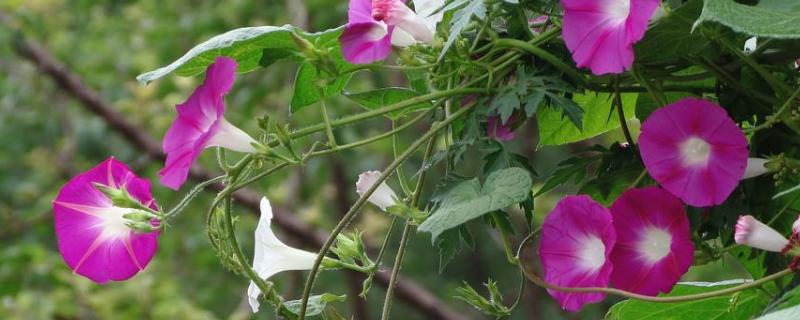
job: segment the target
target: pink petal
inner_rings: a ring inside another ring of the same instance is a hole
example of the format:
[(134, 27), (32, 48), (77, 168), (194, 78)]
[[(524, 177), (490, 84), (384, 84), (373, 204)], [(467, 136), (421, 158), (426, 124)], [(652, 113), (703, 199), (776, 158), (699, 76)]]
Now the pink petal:
[(694, 249), (689, 230), (689, 222), (682, 202), (671, 194), (657, 187), (649, 187), (640, 189), (630, 189), (623, 193), (610, 208), (617, 236), (617, 242), (610, 257), (615, 266), (611, 276), (611, 283), (617, 288), (641, 294), (654, 296), (660, 293), (668, 293), (674, 285), (686, 272), (692, 263)]
[(117, 281), (128, 279), (147, 266), (157, 249), (158, 232), (143, 234), (130, 231), (109, 236), (103, 234), (105, 221), (114, 210), (112, 203), (106, 196), (95, 188), (94, 183), (100, 183), (115, 188), (123, 187), (138, 201), (156, 210), (157, 206), (151, 194), (149, 182), (136, 176), (128, 167), (112, 158), (110, 158), (94, 168), (73, 178), (62, 188), (53, 204), (55, 227), (59, 250), (68, 266), (75, 272), (101, 284), (112, 280)]
[(372, 16), (372, 0), (350, 0), (349, 4), (348, 13), (348, 24), (362, 23), (367, 22), (373, 22), (375, 21)]
[[(647, 28), (649, 19), (655, 11), (659, 4), (659, 0), (561, 0), (564, 9), (563, 34), (565, 42), (573, 57), (578, 67), (589, 67), (594, 74), (599, 75), (610, 73), (620, 73), (629, 69), (634, 59), (633, 54), (633, 44), (642, 38)], [(630, 8), (626, 15), (623, 8), (627, 5)]]
[[(616, 239), (616, 235), (609, 210), (599, 204), (586, 195), (579, 196), (567, 196), (559, 202), (555, 208), (546, 218), (543, 226), (539, 252), (539, 256), (544, 268), (544, 280), (551, 284), (568, 287), (607, 287), (613, 267), (608, 258)], [(553, 290), (548, 290), (551, 296), (558, 300), (564, 309), (571, 311), (579, 311), (584, 304), (598, 302), (606, 296), (602, 293), (572, 293)]]
[[(721, 204), (737, 186), (746, 169), (748, 152), (746, 138), (733, 120), (728, 117), (724, 109), (713, 103), (701, 99), (686, 98), (653, 112), (643, 124), (639, 140), (642, 158), (649, 174), (667, 190), (692, 206), (707, 206)], [(697, 138), (708, 144), (708, 161), (701, 163), (687, 163), (682, 147), (686, 141)]]
[(502, 124), (499, 116), (491, 116), (487, 118), (487, 135), (491, 138), (496, 139), (500, 141), (509, 141), (515, 139), (515, 134), (512, 126), (513, 124), (511, 119), (506, 124)]
[(343, 55), (347, 61), (356, 64), (366, 64), (385, 59), (391, 52), (391, 37), (394, 27), (387, 27), (384, 23), (372, 21), (368, 22), (349, 23), (339, 38), (341, 45)]
[(162, 145), (164, 151), (167, 155), (167, 160), (165, 166), (159, 173), (161, 183), (175, 190), (179, 189), (186, 179), (190, 168), (202, 151), (207, 147), (207, 142), (218, 132), (219, 120), (223, 117), (225, 109), (224, 97), (230, 90), (235, 79), (236, 62), (231, 58), (220, 56), (208, 67), (205, 80), (192, 94), (185, 102), (176, 106), (178, 116), (166, 133)]

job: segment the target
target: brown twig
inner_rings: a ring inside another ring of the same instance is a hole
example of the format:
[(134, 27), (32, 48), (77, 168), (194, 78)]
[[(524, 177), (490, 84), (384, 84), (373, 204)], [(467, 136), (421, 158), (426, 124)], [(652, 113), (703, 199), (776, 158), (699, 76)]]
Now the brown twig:
[[(57, 84), (59, 88), (80, 102), (85, 108), (103, 119), (109, 127), (154, 161), (163, 161), (165, 157), (161, 150), (160, 143), (135, 124), (130, 122), (94, 91), (84, 85), (78, 76), (56, 60), (44, 49), (20, 38), (15, 45), (16, 53), (34, 64)], [(430, 319), (465, 319), (424, 288), (409, 279), (399, 279), (396, 290), (397, 297), (424, 314)], [(285, 209), (273, 207), (274, 213), (273, 221), (288, 233), (308, 246), (319, 248), (326, 239), (327, 235), (287, 213)], [(259, 212), (260, 194), (243, 188), (234, 194), (234, 199), (254, 213)], [(196, 165), (190, 172), (190, 178), (196, 181), (204, 181), (212, 178), (212, 174)], [(388, 284), (390, 276), (388, 272), (380, 272), (375, 275), (376, 282), (384, 286)], [(214, 189), (221, 190), (222, 185), (215, 185)]]

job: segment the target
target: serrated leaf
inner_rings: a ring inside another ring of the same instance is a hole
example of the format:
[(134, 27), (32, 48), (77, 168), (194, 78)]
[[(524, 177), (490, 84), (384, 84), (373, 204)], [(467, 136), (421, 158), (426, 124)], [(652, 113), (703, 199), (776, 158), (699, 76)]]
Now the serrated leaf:
[(483, 0), (457, 0), (441, 10), (444, 12), (460, 7), (465, 3), (468, 3), (463, 8), (456, 10), (453, 16), (448, 37), (439, 56), (440, 60), (455, 42), (464, 30), (473, 17), (474, 16), (481, 20), (486, 19), (486, 7)]
[[(306, 312), (306, 316), (314, 316), (322, 314), (326, 307), (328, 303), (338, 301), (344, 301), (347, 297), (344, 295), (335, 295), (327, 293), (320, 295), (316, 295), (309, 297)], [(295, 314), (299, 314), (299, 310), (301, 306), (302, 300), (292, 300), (284, 303), (284, 307), (291, 312)]]
[(431, 232), (433, 241), (444, 231), (463, 224), (471, 220), (493, 211), (502, 209), (509, 206), (526, 200), (531, 191), (531, 185), (532, 181), (530, 175), (526, 170), (519, 168), (508, 168), (491, 173), (487, 178), (482, 188), (480, 188), (477, 179), (470, 180), (459, 185), (449, 192), (438, 209), (423, 223), (419, 226), (418, 231)]
[[(583, 113), (582, 122), (582, 130), (571, 124), (572, 120), (565, 119), (560, 113), (552, 108), (540, 109), (537, 117), (539, 125), (539, 147), (550, 145), (560, 145), (584, 140), (621, 127), (613, 103), (612, 94), (606, 93), (575, 94), (573, 99)], [(635, 110), (638, 94), (623, 94), (622, 98), (626, 119), (635, 119)]]
[(699, 18), (695, 23), (695, 27), (707, 21), (717, 22), (734, 30), (748, 35), (766, 38), (791, 39), (800, 39), (800, 4), (793, 1), (761, 0), (758, 5), (753, 6), (740, 4), (730, 0), (705, 0), (703, 10)]
[[(344, 60), (339, 49), (331, 53), (335, 66), (341, 72), (336, 75), (332, 75), (320, 70), (311, 63), (303, 63), (298, 70), (294, 84), (294, 91), (291, 102), (291, 112), (296, 112), (305, 107), (313, 104), (325, 98), (337, 95), (342, 92), (353, 75), (346, 70), (352, 66)], [(325, 80), (325, 83), (320, 82)]]
[(444, 231), (436, 240), (434, 246), (439, 250), (439, 268), (438, 272), (441, 274), (449, 263), (451, 261), (465, 248), (474, 248), (474, 240), (468, 228), (464, 225), (459, 227)]
[[(417, 92), (413, 90), (405, 88), (400, 88), (392, 87), (373, 90), (364, 92), (349, 94), (345, 94), (346, 97), (352, 100), (368, 110), (374, 110), (419, 96)], [(408, 114), (416, 111), (428, 109), (432, 107), (431, 102), (422, 102), (404, 109), (391, 112), (386, 115), (392, 119), (399, 119)]]
[(534, 198), (540, 195), (550, 191), (555, 188), (571, 181), (578, 183), (582, 181), (586, 174), (588, 166), (599, 159), (595, 157), (589, 158), (570, 158), (558, 164), (558, 168), (546, 179), (544, 185), (534, 194)]
[[(769, 303), (770, 298), (760, 290), (750, 289), (728, 295), (677, 303), (656, 303), (637, 300), (627, 300), (617, 303), (611, 308), (606, 316), (607, 320), (625, 320), (629, 319), (646, 320), (666, 319), (675, 320), (718, 319), (749, 319), (759, 314), (764, 307)], [(675, 296), (700, 293), (718, 290), (741, 284), (741, 280), (713, 283), (678, 283), (669, 294), (661, 296)]]

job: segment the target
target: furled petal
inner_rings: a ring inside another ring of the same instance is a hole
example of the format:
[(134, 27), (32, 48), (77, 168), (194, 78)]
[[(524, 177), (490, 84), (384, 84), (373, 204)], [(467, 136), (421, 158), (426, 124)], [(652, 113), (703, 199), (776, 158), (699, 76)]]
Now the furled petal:
[(740, 216), (735, 227), (735, 233), (734, 237), (737, 244), (744, 245), (764, 250), (775, 252), (780, 252), (789, 244), (789, 240), (775, 230), (749, 215), (744, 216)]
[(752, 38), (748, 38), (745, 42), (743, 50), (745, 52), (750, 52), (754, 51), (757, 47), (757, 37), (750, 37)]
[(641, 39), (646, 31), (649, 20), (661, 2), (657, 0), (560, 0), (564, 8), (563, 37), (578, 67), (589, 67), (594, 74), (599, 75), (610, 73), (620, 73), (629, 69), (633, 61), (633, 44)]
[[(558, 203), (555, 208), (545, 219), (542, 229), (539, 256), (544, 269), (544, 279), (547, 283), (567, 287), (604, 287), (608, 285), (613, 266), (608, 259), (616, 240), (616, 235), (610, 211), (584, 194), (579, 196), (567, 196)], [(563, 308), (570, 311), (580, 310), (584, 304), (598, 302), (606, 296), (602, 293), (580, 293), (562, 292), (548, 289), (549, 294), (557, 299)]]
[[(387, 208), (395, 205), (397, 200), (397, 196), (393, 190), (383, 181), (368, 199), (368, 201), (379, 207), (381, 210), (386, 211)], [(358, 181), (356, 183), (356, 190), (359, 195), (362, 196), (376, 183), (381, 173), (378, 171), (368, 171), (359, 175)]]
[(511, 120), (504, 124), (502, 124), (499, 116), (491, 116), (487, 118), (487, 125), (488, 137), (496, 139), (500, 141), (509, 141), (514, 139), (515, 135), (514, 131), (512, 127), (513, 124)]
[(722, 204), (737, 186), (739, 181), (744, 175), (747, 162), (747, 142), (743, 133), (722, 107), (708, 101), (692, 98), (686, 98), (654, 111), (642, 125), (639, 141), (642, 159), (649, 174), (667, 190), (680, 198), (689, 205), (701, 207)]
[(176, 106), (178, 116), (166, 133), (162, 145), (164, 151), (167, 155), (165, 166), (159, 173), (161, 183), (177, 191), (185, 181), (192, 164), (196, 161), (203, 149), (212, 146), (219, 146), (242, 152), (252, 152), (256, 150), (251, 146), (255, 141), (241, 130), (228, 123), (223, 117), (225, 110), (224, 97), (230, 90), (234, 82), (236, 67), (236, 62), (231, 58), (220, 56), (208, 67), (204, 83), (197, 87), (187, 101)]
[(746, 169), (744, 175), (741, 179), (746, 179), (756, 177), (768, 173), (769, 169), (765, 165), (770, 160), (762, 158), (748, 158)]
[(55, 227), (59, 250), (64, 260), (74, 273), (84, 276), (99, 284), (129, 279), (147, 266), (157, 249), (158, 232), (144, 233), (135, 232), (126, 226), (126, 221), (122, 216), (135, 210), (131, 209), (115, 207), (105, 194), (96, 189), (94, 184), (98, 183), (114, 189), (124, 188), (139, 202), (155, 210), (158, 208), (150, 192), (150, 185), (148, 181), (139, 178), (126, 166), (112, 157), (92, 169), (73, 178), (63, 186), (53, 204)]
[(429, 30), (435, 32), (437, 25), (443, 18), (444, 12), (441, 11), (435, 12), (444, 6), (444, 0), (413, 0), (414, 8), (418, 16), (422, 18)]
[[(316, 254), (290, 247), (282, 242), (276, 237), (271, 228), (271, 222), (273, 215), (271, 207), (268, 199), (263, 197), (260, 204), (261, 214), (255, 233), (255, 252), (253, 262), (253, 268), (260, 277), (266, 280), (276, 274), (284, 271), (297, 270), (308, 270), (312, 268), (316, 258)], [(258, 299), (261, 291), (255, 283), (251, 281), (247, 291), (248, 297), (248, 301), (254, 314), (258, 311), (260, 306)]]
[(611, 211), (617, 236), (617, 241), (610, 258), (615, 267), (611, 275), (611, 285), (621, 289), (641, 294), (654, 296), (660, 293), (668, 293), (692, 264), (694, 249), (690, 234), (689, 223), (683, 204), (680, 200), (665, 190), (655, 187), (649, 187), (641, 189), (630, 189), (622, 194), (611, 207)]

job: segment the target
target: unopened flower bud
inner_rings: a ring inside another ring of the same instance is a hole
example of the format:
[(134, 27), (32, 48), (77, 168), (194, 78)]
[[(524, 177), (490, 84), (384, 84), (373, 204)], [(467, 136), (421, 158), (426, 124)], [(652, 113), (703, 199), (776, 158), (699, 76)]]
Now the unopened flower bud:
[(747, 165), (745, 172), (741, 180), (759, 176), (767, 173), (771, 171), (767, 165), (770, 161), (769, 159), (761, 158), (748, 158)]
[(775, 230), (759, 221), (749, 214), (745, 216), (740, 216), (735, 227), (735, 243), (773, 252), (781, 252), (790, 241)]

